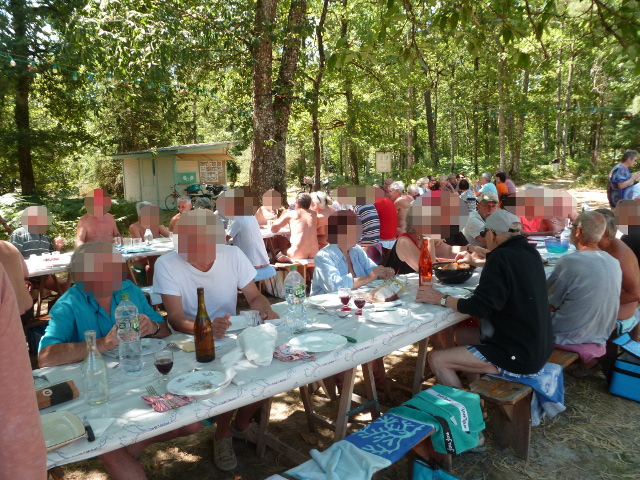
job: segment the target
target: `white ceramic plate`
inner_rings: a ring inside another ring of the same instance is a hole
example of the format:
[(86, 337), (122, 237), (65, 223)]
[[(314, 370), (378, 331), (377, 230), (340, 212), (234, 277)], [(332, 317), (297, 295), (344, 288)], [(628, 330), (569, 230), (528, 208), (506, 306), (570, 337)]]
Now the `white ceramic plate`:
[[(166, 347), (167, 343), (164, 339), (151, 338), (141, 338), (142, 356), (153, 354), (161, 350)], [(112, 350), (104, 352), (103, 353), (104, 356), (115, 358), (119, 357), (118, 350), (117, 348)]]
[(56, 411), (51, 413), (41, 414), (41, 420), (46, 447), (48, 451), (55, 449), (72, 442), (84, 436), (86, 432), (83, 424), (79, 417), (72, 413), (67, 411)]
[(323, 307), (329, 309), (336, 308), (340, 308), (344, 307), (344, 306), (338, 297), (336, 292), (335, 296), (327, 297), (325, 298), (311, 297), (306, 300), (306, 303), (310, 306), (318, 306)]
[(229, 382), (223, 372), (214, 370), (209, 370), (205, 371), (199, 371), (187, 373), (170, 380), (167, 386), (167, 391), (176, 395), (196, 396), (207, 395), (215, 392), (227, 386)]
[(324, 352), (333, 350), (343, 346), (347, 343), (347, 339), (341, 335), (327, 332), (318, 331), (304, 334), (293, 337), (288, 343), (292, 346), (300, 350), (311, 352)]
[(371, 310), (365, 310), (363, 313), (364, 318), (375, 323), (395, 325), (405, 325), (410, 319), (408, 316), (408, 310), (404, 309), (399, 309), (395, 311), (378, 312)]
[(546, 240), (547, 238), (551, 238), (552, 237), (544, 236), (530, 236), (526, 238), (529, 240), (531, 240), (540, 242)]
[(236, 316), (232, 316), (228, 319), (232, 324), (227, 331), (232, 332), (243, 330), (249, 326), (247, 319), (244, 315), (240, 315)]

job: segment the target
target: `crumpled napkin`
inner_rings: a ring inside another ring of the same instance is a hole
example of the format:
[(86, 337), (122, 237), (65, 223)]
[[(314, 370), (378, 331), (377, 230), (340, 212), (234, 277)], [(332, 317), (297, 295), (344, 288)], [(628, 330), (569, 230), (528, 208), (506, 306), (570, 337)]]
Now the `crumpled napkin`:
[(365, 319), (373, 322), (380, 323), (390, 324), (395, 325), (404, 325), (408, 322), (409, 318), (407, 309), (398, 309), (394, 311), (388, 311), (380, 312), (363, 310), (363, 315)]
[(186, 405), (195, 401), (194, 397), (177, 395), (171, 393), (167, 393), (163, 395), (155, 395), (141, 396), (141, 398), (157, 412), (163, 412)]
[(277, 331), (275, 325), (271, 324), (262, 324), (254, 327), (249, 327), (242, 331), (237, 337), (237, 344), (244, 353), (247, 359), (253, 363), (260, 366), (269, 366), (273, 358), (273, 353), (277, 336)]
[(282, 345), (277, 347), (273, 354), (273, 357), (281, 361), (293, 361), (300, 360), (311, 361), (316, 360), (316, 355), (311, 353), (296, 349), (289, 345)]

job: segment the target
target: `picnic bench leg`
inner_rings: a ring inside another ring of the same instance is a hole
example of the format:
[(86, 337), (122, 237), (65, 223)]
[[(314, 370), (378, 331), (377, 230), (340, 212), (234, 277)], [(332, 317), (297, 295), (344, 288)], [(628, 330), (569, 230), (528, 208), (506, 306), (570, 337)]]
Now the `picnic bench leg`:
[(299, 386), (300, 395), (303, 404), (308, 425), (310, 432), (317, 432), (314, 419), (313, 412), (313, 408), (311, 400), (311, 396), (309, 388), (309, 385)]
[(453, 456), (450, 454), (444, 454), (435, 451), (431, 438), (430, 436), (410, 449), (409, 456), (408, 456), (410, 463), (410, 473), (413, 473), (413, 462), (417, 456), (429, 461), (428, 463), (433, 464), (448, 472), (452, 472), (452, 460)]
[(273, 400), (271, 397), (263, 403), (261, 407), (260, 414), (260, 419), (258, 427), (258, 439), (256, 443), (256, 450), (257, 456), (261, 458), (264, 456), (266, 448), (266, 436), (268, 429), (269, 424), (272, 401)]
[(512, 448), (516, 455), (526, 460), (528, 459), (531, 434), (531, 404), (532, 392), (523, 399), (517, 402), (513, 405), (499, 405), (494, 416), (494, 441), (497, 447), (503, 449)]
[(427, 356), (428, 346), (429, 337), (420, 340), (418, 344), (418, 355), (416, 361), (416, 365), (415, 369), (413, 387), (412, 392), (413, 396), (417, 395), (422, 389), (422, 384), (425, 374), (425, 369)]
[(54, 480), (63, 480), (65, 476), (64, 472), (61, 467), (53, 467), (47, 471), (47, 478), (49, 478), (49, 476)]
[(337, 414), (336, 424), (334, 436), (334, 442), (341, 440), (346, 436), (348, 424), (348, 413), (351, 403), (353, 393), (355, 376), (357, 367), (344, 371), (344, 379), (339, 402), (339, 406)]
[(383, 381), (381, 386), (376, 385), (376, 388), (381, 388), (383, 391), (387, 400), (391, 401), (390, 381), (386, 375), (386, 371), (384, 363), (384, 357), (380, 357), (374, 360), (380, 376), (382, 377)]
[(371, 414), (373, 421), (381, 415), (373, 371), (373, 366), (376, 361), (374, 361), (362, 364), (365, 390), (368, 402), (374, 402), (368, 410)]

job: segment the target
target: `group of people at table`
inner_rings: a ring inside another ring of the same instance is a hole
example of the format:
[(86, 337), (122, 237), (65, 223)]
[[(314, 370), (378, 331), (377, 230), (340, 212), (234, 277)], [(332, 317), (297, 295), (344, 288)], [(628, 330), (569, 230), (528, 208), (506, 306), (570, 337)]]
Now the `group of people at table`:
[[(420, 287), (416, 300), (445, 307), (478, 318), (441, 336), (441, 348), (433, 349), (428, 362), (439, 383), (461, 388), (460, 371), (471, 379), (483, 373), (499, 373), (517, 377), (537, 376), (555, 346), (578, 351), (582, 360), (580, 374), (592, 373), (600, 361), (608, 374), (613, 352), (607, 353), (607, 340), (627, 330), (638, 336), (636, 311), (640, 297), (640, 270), (635, 253), (625, 242), (640, 236), (636, 228), (620, 240), (617, 236), (616, 218), (622, 220), (623, 201), (616, 212), (603, 210), (564, 213), (573, 219), (570, 240), (577, 251), (562, 256), (547, 279), (539, 252), (526, 237), (559, 224), (564, 228), (564, 219), (538, 219), (536, 232), (524, 232), (523, 224), (537, 223), (500, 208), (500, 199), (488, 173), (470, 191), (467, 178), (423, 179), (408, 192), (401, 181), (387, 180), (382, 186), (337, 188), (334, 195), (339, 204), (321, 192), (298, 194), (292, 209), (282, 210), (280, 193), (272, 190), (264, 193), (259, 209), (246, 189), (227, 190), (218, 200), (216, 212), (208, 205), (192, 210), (190, 198), (182, 198), (168, 229), (160, 224), (159, 208), (143, 202), (139, 207), (139, 221), (130, 226), (131, 237), (142, 237), (149, 228), (155, 237), (177, 235), (176, 250), (156, 259), (152, 279), (154, 292), (162, 297), (166, 319), (150, 307), (139, 287), (124, 279), (121, 254), (113, 246), (113, 239), (120, 236), (114, 217), (108, 213), (111, 199), (100, 189), (85, 197), (86, 214), (79, 220), (75, 250), (68, 268), (72, 282), (50, 310), (50, 320), (40, 343), (38, 361), (41, 367), (80, 362), (85, 356), (84, 330), (97, 331), (97, 348), (103, 352), (118, 347), (114, 315), (123, 292), (138, 306), (141, 337), (164, 338), (174, 331), (192, 334), (197, 309), (196, 288), (204, 287), (207, 307), (216, 339), (224, 336), (236, 311), (239, 290), (265, 323), (278, 317), (255, 284), (256, 270), (270, 264), (269, 253), (259, 228), (276, 233), (289, 226), (290, 237), (271, 244), (271, 254), (281, 262), (314, 259), (311, 295), (335, 292), (341, 287), (358, 288), (377, 279), (418, 271), (422, 236), (444, 232), (428, 243), (433, 259), (445, 258), (483, 267), (477, 288), (468, 298), (456, 298), (429, 287)], [(23, 393), (33, 386), (18, 317), (33, 305), (24, 298), (26, 271), (22, 257), (62, 246), (46, 238), (47, 216), (44, 207), (28, 207), (22, 218), (24, 227), (0, 245), (0, 329), (0, 380), (17, 386), (0, 399), (0, 407), (6, 419), (0, 457), (0, 478), (44, 478), (45, 454), (35, 402), (24, 402)], [(227, 472), (237, 467), (232, 438), (245, 439), (260, 402), (217, 416), (213, 455), (216, 466)], [(108, 473), (115, 479), (147, 478), (137, 457), (148, 444), (194, 433), (201, 427), (196, 423), (100, 456)], [(469, 218), (463, 226), (455, 223), (456, 214)]]

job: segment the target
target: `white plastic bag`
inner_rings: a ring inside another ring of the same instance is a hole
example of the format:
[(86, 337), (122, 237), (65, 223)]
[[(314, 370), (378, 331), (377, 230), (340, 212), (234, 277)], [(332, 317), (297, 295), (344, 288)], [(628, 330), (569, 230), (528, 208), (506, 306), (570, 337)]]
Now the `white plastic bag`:
[(272, 362), (276, 339), (278, 334), (276, 328), (273, 324), (262, 324), (255, 327), (249, 327), (242, 331), (237, 337), (237, 344), (242, 350), (248, 360), (257, 365), (262, 366), (267, 366)]

